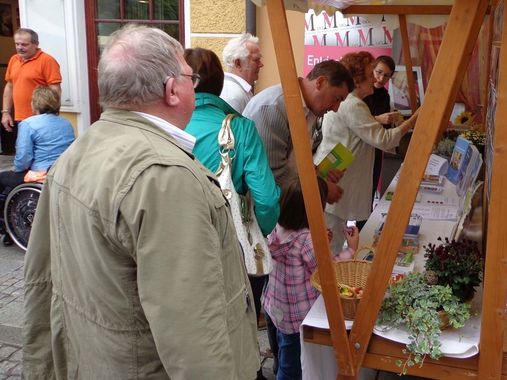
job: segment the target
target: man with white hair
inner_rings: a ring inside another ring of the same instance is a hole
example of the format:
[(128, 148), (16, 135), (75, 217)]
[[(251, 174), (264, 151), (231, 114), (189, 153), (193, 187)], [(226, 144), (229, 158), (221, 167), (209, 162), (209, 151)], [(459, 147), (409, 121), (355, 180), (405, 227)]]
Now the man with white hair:
[(104, 113), (52, 166), (41, 194), (25, 260), (25, 274), (23, 367), (25, 379), (234, 379), (253, 380), (260, 365), (256, 336), (256, 323), (250, 287), (227, 201), (221, 191), (215, 176), (201, 165), (191, 153), (195, 139), (184, 131), (194, 109), (194, 89), (200, 78), (184, 60), (182, 45), (161, 30), (144, 26), (127, 25), (109, 37), (98, 66), (98, 86)]
[(262, 57), (258, 43), (258, 38), (253, 36), (249, 33), (245, 33), (240, 36), (232, 39), (228, 42), (223, 51), (223, 60), (228, 72), (225, 73), (224, 84), (220, 97), (232, 106), (238, 113), (242, 113), (248, 102), (253, 97), (253, 87), (258, 78), (260, 69), (263, 68)]

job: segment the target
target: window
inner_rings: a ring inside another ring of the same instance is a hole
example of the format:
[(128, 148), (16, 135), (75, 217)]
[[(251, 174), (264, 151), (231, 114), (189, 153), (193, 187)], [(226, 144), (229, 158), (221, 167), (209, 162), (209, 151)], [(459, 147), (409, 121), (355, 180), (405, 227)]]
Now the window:
[(183, 19), (183, 0), (92, 0), (86, 2), (86, 15), (88, 50), (88, 59), (89, 77), (91, 122), (98, 120), (100, 113), (100, 108), (98, 102), (97, 72), (96, 70), (101, 51), (111, 34), (125, 24), (130, 22), (152, 26), (161, 29), (181, 42), (183, 38), (183, 23), (179, 21)]

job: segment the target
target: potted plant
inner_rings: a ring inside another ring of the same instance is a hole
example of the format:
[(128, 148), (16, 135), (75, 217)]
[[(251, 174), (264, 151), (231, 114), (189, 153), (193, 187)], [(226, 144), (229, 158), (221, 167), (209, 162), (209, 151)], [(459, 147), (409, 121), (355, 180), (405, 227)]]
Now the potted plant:
[(476, 242), (468, 240), (458, 241), (454, 240), (450, 241), (446, 238), (444, 242), (440, 237), (439, 240), (442, 244), (429, 244), (425, 248), (425, 255), (426, 261), (425, 266), (427, 282), (431, 284), (446, 285), (450, 286), (454, 295), (464, 302), (471, 300), (475, 292), (475, 287), (481, 284), (484, 261)]
[(444, 131), (443, 135), (441, 139), (438, 143), (436, 147), (436, 153), (441, 156), (446, 158), (446, 159), (450, 160), (453, 152), (454, 146), (459, 135), (459, 131), (451, 128)]
[(461, 303), (457, 297), (453, 295), (450, 286), (432, 285), (427, 284), (424, 274), (419, 273), (411, 273), (401, 280), (390, 285), (388, 293), (381, 307), (377, 323), (384, 328), (403, 327), (408, 331), (410, 341), (402, 352), (409, 355), (405, 361), (399, 360), (396, 365), (403, 366), (402, 373), (406, 373), (407, 368), (417, 364), (421, 367), (427, 354), (433, 359), (437, 359), (442, 356), (440, 338), (443, 327), (441, 316), (442, 312), (446, 312), (448, 325), (454, 328), (463, 327), (466, 320), (470, 318), (470, 305)]

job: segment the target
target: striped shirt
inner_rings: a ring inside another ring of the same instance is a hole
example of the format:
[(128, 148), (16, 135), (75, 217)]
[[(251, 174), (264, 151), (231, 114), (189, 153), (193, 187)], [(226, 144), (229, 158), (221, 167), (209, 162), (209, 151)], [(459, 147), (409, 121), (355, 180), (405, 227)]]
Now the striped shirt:
[[(255, 125), (264, 144), (275, 180), (278, 185), (282, 186), (293, 178), (297, 178), (297, 170), (291, 138), (283, 90), (280, 84), (267, 88), (256, 95), (249, 101), (243, 113), (244, 116), (254, 121)], [(309, 139), (313, 142), (313, 128), (317, 118), (308, 107), (304, 105), (305, 118), (307, 125)]]

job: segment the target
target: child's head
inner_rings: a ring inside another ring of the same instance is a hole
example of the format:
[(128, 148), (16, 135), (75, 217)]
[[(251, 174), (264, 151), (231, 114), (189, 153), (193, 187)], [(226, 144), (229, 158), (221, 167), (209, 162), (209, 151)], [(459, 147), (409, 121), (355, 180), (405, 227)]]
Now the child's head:
[[(309, 227), (302, 191), (299, 179), (295, 179), (291, 181), (283, 188), (280, 203), (280, 216), (278, 222), (279, 225), (288, 230), (298, 230)], [(324, 207), (327, 197), (328, 190), (326, 181), (318, 176), (317, 179), (322, 205)]]

